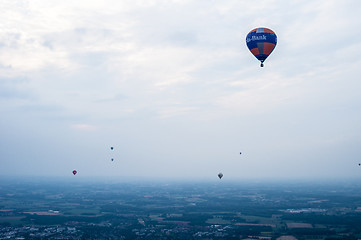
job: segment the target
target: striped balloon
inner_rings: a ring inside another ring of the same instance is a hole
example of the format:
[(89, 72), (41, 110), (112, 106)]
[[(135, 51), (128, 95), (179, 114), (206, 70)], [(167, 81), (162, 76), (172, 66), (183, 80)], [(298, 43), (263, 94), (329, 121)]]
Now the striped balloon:
[(277, 43), (277, 37), (275, 33), (271, 30), (267, 28), (255, 28), (247, 34), (246, 41), (247, 46), (253, 55), (260, 61), (261, 61), (261, 67), (263, 67), (263, 63), (266, 59), (271, 53), (274, 49)]

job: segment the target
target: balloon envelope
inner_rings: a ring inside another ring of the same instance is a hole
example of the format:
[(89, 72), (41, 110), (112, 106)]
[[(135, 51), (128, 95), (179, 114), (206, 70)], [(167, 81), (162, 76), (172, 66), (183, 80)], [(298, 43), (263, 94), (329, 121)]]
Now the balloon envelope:
[(224, 176), (223, 175), (222, 173), (219, 173), (218, 176), (220, 179)]
[(261, 67), (263, 67), (263, 63), (266, 59), (271, 53), (274, 49), (277, 43), (277, 37), (275, 33), (270, 29), (260, 27), (262, 28), (256, 28), (252, 30), (247, 34), (246, 38), (246, 42), (247, 46), (253, 55), (260, 61), (261, 61)]
[(72, 171), (73, 175), (76, 175), (78, 173), (76, 172), (78, 171), (74, 170)]

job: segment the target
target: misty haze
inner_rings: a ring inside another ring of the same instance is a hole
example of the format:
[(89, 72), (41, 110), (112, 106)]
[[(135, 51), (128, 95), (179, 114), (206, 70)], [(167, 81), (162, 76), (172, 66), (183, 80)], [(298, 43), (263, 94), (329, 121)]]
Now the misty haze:
[(266, 239), (275, 240), (314, 239), (361, 239), (361, 206), (360, 197), (361, 167), (361, 83), (360, 79), (361, 53), (361, 2), (357, 0), (297, 1), (273, 1), (137, 0), (79, 0), (75, 1), (19, 0), (3, 0), (0, 4), (0, 239)]

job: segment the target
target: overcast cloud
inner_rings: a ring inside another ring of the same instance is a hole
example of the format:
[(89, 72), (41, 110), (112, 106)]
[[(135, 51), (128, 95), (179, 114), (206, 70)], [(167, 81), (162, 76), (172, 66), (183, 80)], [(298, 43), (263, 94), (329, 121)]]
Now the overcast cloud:
[[(83, 1), (7, 0), (0, 3), (0, 129), (0, 175), (37, 175), (70, 176), (73, 169), (78, 169), (78, 176), (160, 177), (185, 178), (215, 178), (220, 171), (224, 173), (224, 179), (267, 178), (360, 178), (361, 169), (358, 165), (361, 160), (361, 82), (360, 78), (361, 54), (361, 2), (356, 0), (298, 1), (274, 0), (248, 1), (230, 0), (220, 1), (168, 0), (140, 1), (131, 0)], [(278, 44), (262, 69), (246, 47), (245, 38), (248, 32), (257, 27), (267, 27), (275, 31), (278, 37)]]

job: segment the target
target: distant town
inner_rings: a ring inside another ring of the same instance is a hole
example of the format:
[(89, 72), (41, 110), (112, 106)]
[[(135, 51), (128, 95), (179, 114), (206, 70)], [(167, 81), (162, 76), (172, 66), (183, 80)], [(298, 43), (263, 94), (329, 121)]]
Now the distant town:
[(212, 182), (115, 182), (109, 181), (105, 182), (53, 179), (48, 181), (23, 179), (10, 179), (2, 178), (0, 182), (0, 239), (265, 239), (274, 240), (319, 239), (329, 240), (340, 239), (361, 239), (361, 183), (349, 181), (341, 182), (229, 182), (221, 180)]

